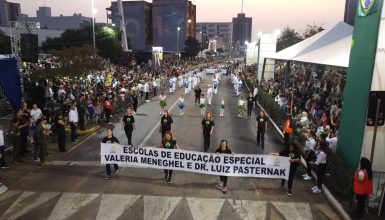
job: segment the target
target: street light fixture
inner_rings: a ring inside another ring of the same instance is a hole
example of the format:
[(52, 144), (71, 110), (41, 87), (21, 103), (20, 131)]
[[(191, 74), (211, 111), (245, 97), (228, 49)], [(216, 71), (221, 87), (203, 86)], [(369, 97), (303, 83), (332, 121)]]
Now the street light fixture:
[(177, 48), (176, 46), (177, 50), (176, 53), (179, 54), (179, 33), (181, 28), (178, 26), (177, 29), (177, 44), (176, 42), (177, 46), (176, 44)]
[(96, 55), (96, 43), (95, 28), (95, 16), (97, 12), (97, 9), (94, 8), (94, 0), (92, 0), (92, 19), (93, 35), (93, 43), (94, 55)]

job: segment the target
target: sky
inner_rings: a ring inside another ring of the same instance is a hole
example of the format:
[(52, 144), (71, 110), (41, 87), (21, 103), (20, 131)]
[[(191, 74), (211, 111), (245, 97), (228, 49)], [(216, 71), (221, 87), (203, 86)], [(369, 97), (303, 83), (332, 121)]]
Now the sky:
[[(287, 25), (298, 30), (303, 30), (307, 24), (320, 24), (327, 28), (332, 26), (339, 21), (343, 20), (345, 0), (244, 0), (244, 13), (249, 17), (253, 17), (253, 38), (256, 38), (256, 34), (260, 31), (266, 33), (271, 32), (276, 29), (281, 29)], [(92, 11), (91, 0), (7, 0), (10, 2), (16, 2), (21, 3), (21, 11), (31, 16), (36, 16), (36, 11), (39, 6), (44, 6), (51, 7), (53, 16), (64, 15), (72, 15), (75, 13), (81, 13), (85, 16), (91, 17)], [(191, 0), (197, 7), (197, 22), (229, 22), (241, 12), (241, 0)], [(106, 22), (106, 8), (111, 5), (111, 0), (94, 0), (95, 7), (98, 11), (96, 18), (96, 22)]]

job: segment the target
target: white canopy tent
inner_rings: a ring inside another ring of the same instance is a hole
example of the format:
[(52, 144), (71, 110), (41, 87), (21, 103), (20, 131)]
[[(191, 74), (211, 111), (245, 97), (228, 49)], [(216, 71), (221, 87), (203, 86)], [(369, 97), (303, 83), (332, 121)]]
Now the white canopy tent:
[(319, 64), (342, 67), (348, 67), (349, 61), (352, 38), (353, 31), (353, 27), (343, 22), (339, 22), (331, 28), (323, 31), (290, 47), (283, 50), (266, 58), (273, 59), (295, 61)]

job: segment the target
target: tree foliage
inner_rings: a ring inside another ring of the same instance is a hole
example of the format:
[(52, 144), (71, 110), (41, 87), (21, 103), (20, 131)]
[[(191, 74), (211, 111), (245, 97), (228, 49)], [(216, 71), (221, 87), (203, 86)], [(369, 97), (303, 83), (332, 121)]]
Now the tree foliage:
[(290, 26), (286, 26), (282, 31), (282, 32), (280, 36), (277, 40), (277, 52), (282, 50), (295, 44), (303, 40), (302, 36), (294, 29), (289, 27)]
[(324, 30), (323, 25), (319, 25), (315, 23), (311, 24), (308, 24), (305, 29), (302, 33), (299, 32), (294, 29), (287, 26), (283, 29), (282, 33), (278, 39), (277, 40), (277, 52), (282, 50), (293, 45), (318, 33)]
[[(76, 47), (80, 47), (86, 44), (93, 44), (93, 34), (92, 27), (85, 27), (80, 29), (70, 29), (63, 32), (61, 36), (57, 38), (49, 38), (42, 43), (42, 48), (44, 52), (48, 53), (53, 50), (62, 50), (63, 48)], [(100, 55), (104, 58), (109, 58), (113, 62), (119, 61), (122, 50), (120, 39), (121, 39), (120, 32), (116, 29), (110, 27), (102, 26), (95, 26), (95, 38), (96, 46), (98, 50)]]
[(1, 29), (0, 32), (0, 54), (11, 54), (11, 41), (10, 37), (5, 34)]
[(39, 69), (33, 71), (31, 75), (32, 79), (39, 79), (46, 78), (51, 79), (57, 77), (62, 77), (64, 76), (73, 79), (76, 77), (83, 77), (90, 71), (102, 70), (104, 66), (103, 60), (99, 55), (94, 56), (93, 45), (85, 44), (84, 46), (78, 47), (63, 48), (62, 50), (53, 50), (52, 52), (55, 57), (58, 64), (55, 68), (51, 68)]
[(201, 45), (198, 40), (193, 37), (188, 37), (185, 42), (184, 48), (182, 53), (182, 57), (184, 58), (191, 57), (196, 57), (201, 50)]

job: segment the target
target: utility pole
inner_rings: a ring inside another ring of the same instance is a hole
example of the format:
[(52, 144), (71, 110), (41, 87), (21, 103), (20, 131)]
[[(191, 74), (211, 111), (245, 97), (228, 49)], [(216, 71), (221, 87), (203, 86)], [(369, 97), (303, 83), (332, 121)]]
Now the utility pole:
[(124, 15), (123, 9), (122, 2), (121, 0), (117, 0), (118, 6), (118, 11), (120, 18), (120, 24), (121, 40), (122, 42), (123, 52), (128, 52), (128, 48), (127, 37), (125, 24)]

